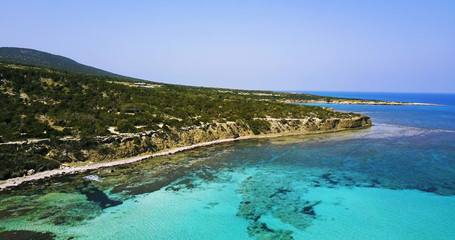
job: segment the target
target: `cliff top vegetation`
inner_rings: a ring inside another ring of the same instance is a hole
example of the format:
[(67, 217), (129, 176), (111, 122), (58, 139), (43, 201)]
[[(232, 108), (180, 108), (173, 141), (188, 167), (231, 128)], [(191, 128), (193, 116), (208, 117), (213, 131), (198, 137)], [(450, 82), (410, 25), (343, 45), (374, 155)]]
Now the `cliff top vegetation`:
[(285, 100), (306, 99), (320, 99), (321, 97), (312, 95), (262, 91), (252, 91), (184, 86), (136, 80), (119, 76), (66, 72), (44, 68), (2, 63), (0, 67), (0, 99), (2, 103), (0, 107), (0, 141), (11, 141), (32, 138), (63, 137), (63, 136), (86, 137), (109, 135), (108, 127), (114, 127), (117, 131), (134, 133), (141, 131), (172, 128), (179, 128), (215, 122), (238, 121), (250, 122), (255, 119), (274, 118), (302, 118), (313, 117), (318, 118), (345, 117), (350, 114), (330, 111), (320, 107), (289, 104), (284, 103)]

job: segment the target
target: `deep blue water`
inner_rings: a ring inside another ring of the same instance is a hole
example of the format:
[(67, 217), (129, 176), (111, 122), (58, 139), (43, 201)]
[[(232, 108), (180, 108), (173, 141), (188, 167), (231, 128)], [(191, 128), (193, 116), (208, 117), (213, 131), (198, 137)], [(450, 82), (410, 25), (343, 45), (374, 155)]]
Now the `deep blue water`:
[[(367, 129), (326, 134), (250, 140), (219, 145), (152, 159), (129, 165), (101, 169), (85, 173), (43, 180), (35, 184), (22, 186), (12, 191), (0, 193), (0, 239), (17, 239), (18, 234), (55, 234), (56, 239), (344, 239), (442, 239), (454, 239), (455, 229), (455, 95), (423, 94), (315, 92), (321, 95), (344, 97), (442, 104), (438, 106), (384, 106), (323, 104), (340, 111), (361, 112), (371, 117), (374, 125)], [(31, 232), (11, 232), (19, 230)]]
[(373, 100), (395, 101), (408, 102), (431, 103), (438, 104), (451, 105), (455, 105), (455, 94), (429, 93), (395, 93), (373, 92), (335, 92), (313, 91), (300, 91), (301, 93), (305, 93), (323, 96), (327, 96), (347, 98), (353, 98)]
[(373, 93), (351, 92), (304, 92), (312, 94), (348, 98), (355, 98), (377, 100), (424, 103), (441, 104), (438, 106), (407, 106), (367, 105), (346, 105), (324, 104), (310, 104), (313, 105), (331, 107), (338, 110), (363, 113), (373, 118), (375, 123), (380, 123), (419, 127), (425, 128), (438, 129), (455, 130), (455, 94), (438, 94), (416, 93)]

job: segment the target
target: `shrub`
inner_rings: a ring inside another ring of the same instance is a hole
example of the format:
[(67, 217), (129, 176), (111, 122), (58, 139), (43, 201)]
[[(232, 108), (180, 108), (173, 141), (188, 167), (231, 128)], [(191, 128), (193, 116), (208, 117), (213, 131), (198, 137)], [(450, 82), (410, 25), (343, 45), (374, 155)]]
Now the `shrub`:
[(117, 126), (117, 131), (121, 132), (122, 133), (134, 133), (138, 131), (133, 124), (124, 120), (119, 120), (117, 123), (116, 128)]
[(271, 124), (267, 121), (265, 120), (255, 119), (257, 120), (253, 120), (247, 121), (247, 123), (255, 135), (257, 135), (261, 133), (264, 133), (270, 130), (270, 128)]

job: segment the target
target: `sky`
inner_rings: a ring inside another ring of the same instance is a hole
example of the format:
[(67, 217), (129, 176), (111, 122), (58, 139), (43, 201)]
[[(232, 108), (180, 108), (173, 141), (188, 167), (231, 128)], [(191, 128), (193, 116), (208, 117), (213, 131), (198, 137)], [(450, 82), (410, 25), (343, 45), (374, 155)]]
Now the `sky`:
[(455, 93), (455, 1), (404, 0), (396, 1), (258, 1), (142, 1), (84, 0), (72, 1), (0, 0), (0, 47), (19, 47), (30, 48), (68, 57), (81, 63), (124, 75), (154, 81), (188, 85), (244, 89), (277, 90), (399, 92), (428, 92)]

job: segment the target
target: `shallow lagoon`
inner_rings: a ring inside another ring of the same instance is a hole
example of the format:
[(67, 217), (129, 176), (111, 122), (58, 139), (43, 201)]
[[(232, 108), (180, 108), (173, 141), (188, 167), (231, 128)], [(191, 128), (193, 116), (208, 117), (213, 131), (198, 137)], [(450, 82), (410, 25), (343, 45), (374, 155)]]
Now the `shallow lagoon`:
[[(406, 112), (390, 113), (389, 106), (363, 106), (362, 112), (370, 112), (375, 125), (368, 129), (328, 134), (255, 140), (224, 144), (148, 160), (129, 165), (101, 169), (81, 174), (49, 179), (21, 186), (12, 191), (0, 193), (0, 239), (17, 239), (28, 234), (48, 233), (43, 239), (55, 235), (55, 239), (451, 239), (455, 232), (455, 133), (450, 122), (440, 119), (452, 117), (453, 106), (444, 107), (440, 118), (437, 111), (430, 112), (439, 120), (430, 124), (420, 124), (420, 119), (429, 118), (427, 108), (410, 107), (422, 115), (410, 118)], [(350, 110), (348, 106), (342, 106), (342, 110)], [(391, 115), (396, 117), (392, 122)]]

